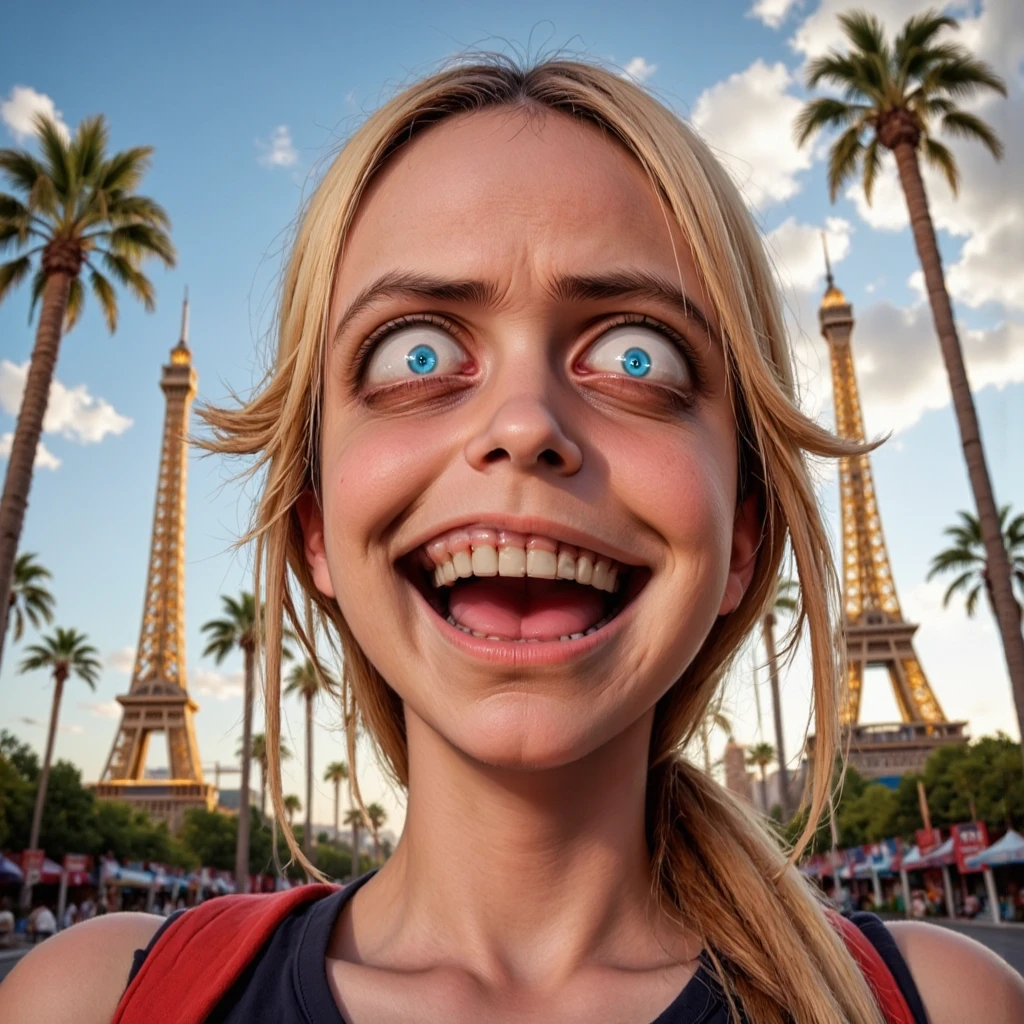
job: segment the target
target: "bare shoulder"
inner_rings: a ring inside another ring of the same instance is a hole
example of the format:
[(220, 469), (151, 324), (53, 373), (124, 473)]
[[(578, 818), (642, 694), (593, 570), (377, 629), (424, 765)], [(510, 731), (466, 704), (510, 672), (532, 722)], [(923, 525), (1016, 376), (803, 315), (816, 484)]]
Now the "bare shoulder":
[(162, 918), (152, 915), (133, 913), (118, 913), (95, 918), (59, 933), (41, 944), (22, 959), (0, 987), (0, 1024), (29, 1020), (43, 1024), (109, 1024), (126, 985), (135, 950), (145, 947), (163, 922)]
[(994, 1024), (1024, 1024), (1024, 979), (1001, 958), (974, 939), (940, 926), (917, 922), (898, 922), (887, 925), (913, 976), (932, 1024), (959, 1024), (964, 1021), (985, 1021)]

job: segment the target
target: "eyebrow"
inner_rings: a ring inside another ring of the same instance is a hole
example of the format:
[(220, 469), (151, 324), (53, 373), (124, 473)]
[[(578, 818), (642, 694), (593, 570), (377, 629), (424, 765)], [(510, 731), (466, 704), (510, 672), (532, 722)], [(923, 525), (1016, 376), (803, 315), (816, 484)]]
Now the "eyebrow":
[[(711, 339), (722, 345), (721, 337), (704, 312), (674, 283), (648, 272), (626, 269), (595, 275), (568, 275), (557, 278), (550, 289), (556, 298), (568, 302), (604, 301), (616, 299), (640, 299), (662, 304), (696, 325)], [(471, 304), (493, 308), (499, 301), (499, 288), (495, 283), (482, 280), (453, 280), (422, 274), (391, 270), (361, 290), (345, 310), (334, 333), (335, 343), (358, 315), (377, 301), (389, 298), (416, 298), (433, 301)]]

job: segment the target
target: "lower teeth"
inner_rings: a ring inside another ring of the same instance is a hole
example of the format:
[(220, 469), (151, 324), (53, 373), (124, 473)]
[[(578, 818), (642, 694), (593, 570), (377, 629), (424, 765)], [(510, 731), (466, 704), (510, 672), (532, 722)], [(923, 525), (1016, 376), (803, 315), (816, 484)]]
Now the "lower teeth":
[[(456, 621), (450, 613), (445, 617), (448, 623), (466, 634), (476, 637), (496, 641), (522, 643), (536, 643), (543, 642), (538, 638), (511, 638), (494, 635), (488, 635), (482, 632), (474, 631)], [(584, 632), (561, 636), (557, 639), (562, 642), (580, 639), (597, 631), (605, 626), (615, 617), (614, 613), (605, 617)]]

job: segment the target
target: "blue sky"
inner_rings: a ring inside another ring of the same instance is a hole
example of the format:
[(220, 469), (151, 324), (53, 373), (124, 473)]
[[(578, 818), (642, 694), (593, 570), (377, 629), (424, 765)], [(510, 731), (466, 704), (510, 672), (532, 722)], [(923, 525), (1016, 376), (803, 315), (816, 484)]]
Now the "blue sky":
[[(37, 469), (23, 543), (53, 571), (59, 623), (86, 631), (107, 661), (96, 695), (74, 682), (65, 693), (57, 751), (96, 779), (117, 729), (113, 696), (126, 691), (125, 649), (135, 646), (139, 628), (163, 409), (159, 371), (177, 337), (183, 288), (188, 285), (192, 308), (191, 340), (202, 398), (217, 401), (256, 382), (264, 364), (275, 282), (294, 217), (323, 164), (361, 118), (397, 88), (467, 47), (540, 55), (559, 49), (627, 67), (662, 99), (695, 122), (738, 177), (765, 232), (783, 280), (809, 408), (830, 422), (829, 365), (814, 313), (823, 285), (818, 231), (827, 228), (838, 280), (856, 307), (855, 343), (868, 432), (894, 436), (874, 457), (876, 484), (897, 583), (906, 614), (920, 623), (918, 654), (949, 717), (969, 719), (973, 734), (1016, 729), (1001, 650), (986, 611), (970, 623), (959, 610), (941, 611), (941, 586), (923, 582), (943, 529), (971, 500), (930, 317), (913, 278), (917, 265), (898, 190), (884, 177), (871, 209), (854, 192), (829, 205), (820, 151), (794, 149), (788, 127), (804, 93), (799, 81), (805, 60), (836, 40), (834, 0), (729, 0), (713, 4), (648, 3), (642, 9), (607, 3), (196, 5), (56, 5), (42, 34), (37, 13), (18, 5), (5, 15), (10, 37), (23, 42), (8, 50), (0, 78), (0, 145), (34, 145), (25, 120), (33, 109), (55, 109), (69, 127), (93, 112), (107, 115), (113, 149), (149, 143), (156, 151), (142, 189), (169, 210), (179, 261), (173, 272), (151, 267), (159, 308), (150, 316), (125, 297), (118, 332), (111, 338), (93, 305), (62, 345), (42, 465)], [(1003, 132), (1008, 157), (999, 168), (983, 152), (962, 151), (966, 185), (955, 203), (943, 184), (929, 181), (998, 499), (1024, 509), (1024, 285), (1024, 202), (1009, 186), (1024, 173), (1024, 145), (1008, 129), (1024, 115), (1022, 5), (988, 0), (950, 8), (964, 19), (963, 37), (1009, 80), (1012, 97), (981, 110)], [(247, 558), (230, 550), (248, 515), (248, 497), (219, 460), (194, 457), (190, 466), (186, 604), (189, 664), (204, 765), (232, 762), (240, 715), (238, 664), (217, 667), (201, 657), (200, 624), (219, 613), (219, 596), (247, 586)], [(34, 337), (24, 288), (0, 305), (0, 437), (13, 429), (21, 376)], [(41, 747), (47, 715), (51, 689), (43, 675), (17, 675), (18, 651), (9, 647), (0, 678), (0, 724)], [(754, 739), (759, 729), (751, 662), (744, 661), (728, 691), (740, 740)], [(797, 751), (807, 711), (807, 666), (798, 658), (785, 682), (787, 745)], [(343, 753), (332, 711), (319, 714), (316, 769)], [(896, 709), (884, 683), (871, 676), (865, 694), (865, 720), (892, 720)], [(924, 5), (914, 0), (871, 0), (866, 5), (893, 27)], [(402, 810), (367, 768), (366, 791), (385, 800), (397, 825)], [(836, 478), (825, 471), (821, 493), (837, 533)], [(293, 750), (303, 749), (298, 705), (288, 708)], [(330, 820), (330, 793), (323, 785), (315, 803), (316, 820)], [(293, 761), (285, 789), (302, 793), (301, 766)]]

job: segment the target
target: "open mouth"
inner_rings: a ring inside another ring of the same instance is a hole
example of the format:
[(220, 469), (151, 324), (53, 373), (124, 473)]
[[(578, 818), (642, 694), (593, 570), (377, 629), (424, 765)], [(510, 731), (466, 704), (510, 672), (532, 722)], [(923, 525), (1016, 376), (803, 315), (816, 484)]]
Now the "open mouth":
[(635, 599), (652, 574), (647, 567), (626, 564), (596, 551), (584, 549), (544, 536), (521, 533), (485, 526), (454, 529), (428, 542), (400, 560), (400, 567), (433, 610), (457, 630), (481, 639), (518, 643), (573, 642), (603, 629)]

